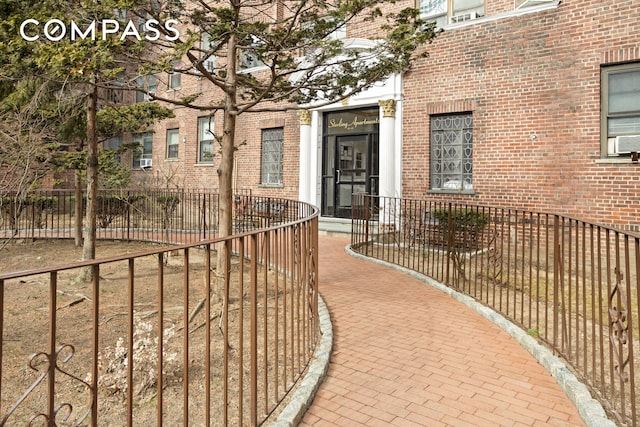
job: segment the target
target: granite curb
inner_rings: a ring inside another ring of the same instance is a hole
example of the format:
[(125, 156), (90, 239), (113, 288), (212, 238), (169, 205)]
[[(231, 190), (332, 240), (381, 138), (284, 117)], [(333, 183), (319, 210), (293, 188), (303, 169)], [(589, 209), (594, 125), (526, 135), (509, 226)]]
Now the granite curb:
[(309, 365), (308, 369), (300, 383), (296, 387), (291, 399), (275, 421), (269, 425), (272, 427), (293, 427), (298, 425), (304, 414), (311, 404), (316, 394), (328, 371), (333, 344), (333, 329), (329, 313), (325, 303), (321, 296), (319, 296), (318, 308), (321, 337), (320, 342)]
[(609, 420), (600, 402), (593, 398), (587, 387), (577, 379), (573, 373), (568, 369), (563, 361), (552, 353), (549, 349), (540, 344), (519, 327), (498, 313), (478, 302), (469, 296), (458, 292), (429, 277), (404, 267), (362, 255), (352, 250), (349, 244), (345, 250), (352, 257), (372, 262), (401, 271), (441, 291), (470, 308), (505, 331), (525, 349), (550, 373), (561, 387), (567, 396), (575, 405), (581, 418), (588, 427), (615, 427), (616, 425), (613, 421)]

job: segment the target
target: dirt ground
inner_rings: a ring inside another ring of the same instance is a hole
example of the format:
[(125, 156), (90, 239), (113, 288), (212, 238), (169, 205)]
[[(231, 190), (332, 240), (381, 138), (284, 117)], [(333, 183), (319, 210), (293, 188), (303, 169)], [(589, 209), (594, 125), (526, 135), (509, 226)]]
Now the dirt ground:
[[(228, 421), (223, 422), (224, 342), (219, 316), (221, 304), (213, 304), (210, 324), (206, 320), (205, 311), (195, 309), (206, 298), (204, 249), (189, 253), (188, 306), (185, 301), (183, 254), (173, 254), (164, 265), (162, 297), (163, 334), (162, 418), (165, 425), (185, 425), (185, 401), (188, 406), (189, 425), (246, 425), (249, 394), (248, 373), (250, 360), (241, 342), (233, 339), (234, 330), (246, 335), (247, 309), (244, 313), (237, 302), (246, 300), (243, 286), (230, 302), (227, 380), (229, 384)], [(45, 420), (50, 346), (49, 339), (52, 289), (48, 275), (36, 275), (6, 282), (4, 288), (4, 314), (0, 417), (9, 416), (5, 425), (24, 425), (33, 420), (35, 424)], [(54, 356), (57, 416), (57, 425), (87, 424), (86, 413), (91, 396), (85, 384), (91, 380), (91, 352), (93, 336), (92, 309), (96, 295), (91, 283), (78, 280), (80, 270), (61, 271), (57, 277), (55, 321), (56, 333)], [(98, 346), (99, 354), (99, 370), (98, 425), (126, 425), (127, 326), (130, 315), (128, 307), (128, 265), (126, 260), (100, 265)], [(158, 255), (136, 259), (134, 297), (134, 364), (133, 407), (134, 425), (155, 425), (160, 401), (157, 370), (159, 316)], [(34, 242), (15, 241), (0, 251), (0, 273), (66, 265), (81, 259), (81, 248), (76, 248), (71, 240), (41, 240)], [(258, 408), (259, 414), (266, 414), (274, 396), (293, 386), (293, 378), (286, 371), (287, 361), (282, 358), (278, 367), (268, 366), (269, 375), (277, 375), (278, 379), (259, 384), (259, 395), (268, 394)], [(96, 259), (156, 250), (161, 247), (155, 244), (97, 241)], [(211, 373), (207, 382), (205, 367), (206, 331), (210, 327)], [(211, 387), (211, 424), (205, 421), (206, 387)], [(266, 291), (263, 307), (276, 307), (280, 304), (272, 291)], [(185, 391), (184, 360), (189, 366), (188, 395)], [(185, 318), (189, 318), (188, 345), (185, 352)], [(271, 320), (271, 311), (264, 308), (265, 323)], [(278, 295), (288, 294), (286, 289), (277, 291)], [(260, 356), (268, 350), (259, 348)]]

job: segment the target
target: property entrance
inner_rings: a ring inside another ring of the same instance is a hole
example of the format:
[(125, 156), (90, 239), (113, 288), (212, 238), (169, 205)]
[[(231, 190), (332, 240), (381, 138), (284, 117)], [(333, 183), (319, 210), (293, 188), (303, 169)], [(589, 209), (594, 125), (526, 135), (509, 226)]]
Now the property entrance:
[(341, 218), (351, 218), (352, 193), (366, 193), (374, 195), (378, 195), (378, 141), (379, 109), (373, 109), (344, 111), (325, 114), (324, 121), (322, 180), (322, 215)]

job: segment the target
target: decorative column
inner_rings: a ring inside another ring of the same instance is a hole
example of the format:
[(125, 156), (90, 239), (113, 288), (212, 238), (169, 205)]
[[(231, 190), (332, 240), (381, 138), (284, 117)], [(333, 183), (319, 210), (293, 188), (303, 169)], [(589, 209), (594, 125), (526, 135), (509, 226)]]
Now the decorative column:
[(313, 203), (310, 191), (310, 184), (313, 178), (310, 176), (311, 166), (311, 112), (308, 110), (300, 110), (297, 112), (300, 123), (300, 150), (299, 173), (299, 200), (308, 203)]
[[(381, 109), (382, 116), (379, 129), (379, 195), (383, 197), (396, 197), (395, 190), (395, 131), (396, 101), (392, 99), (382, 100), (378, 102)], [(394, 229), (396, 225), (396, 204), (388, 199), (381, 199), (380, 207), (381, 211), (380, 223), (388, 229)]]

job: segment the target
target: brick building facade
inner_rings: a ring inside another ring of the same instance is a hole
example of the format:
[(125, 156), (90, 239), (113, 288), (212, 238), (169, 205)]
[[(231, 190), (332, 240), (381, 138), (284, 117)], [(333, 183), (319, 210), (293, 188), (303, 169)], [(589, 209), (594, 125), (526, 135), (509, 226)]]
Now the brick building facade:
[[(429, 47), (430, 57), (404, 77), (403, 196), (422, 197), (426, 194), (452, 191), (436, 189), (431, 181), (430, 118), (437, 115), (469, 112), (473, 120), (472, 189), (462, 189), (461, 194), (447, 194), (447, 198), (496, 206), (517, 207), (566, 214), (601, 223), (614, 224), (638, 231), (640, 200), (637, 188), (640, 183), (640, 165), (631, 160), (628, 148), (616, 153), (606, 145), (616, 134), (606, 135), (606, 116), (600, 116), (606, 100), (605, 86), (607, 70), (628, 71), (624, 83), (628, 98), (624, 110), (629, 113), (631, 124), (619, 135), (634, 134), (640, 129), (640, 4), (636, 1), (571, 1), (540, 3), (541, 10), (514, 9), (512, 0), (488, 1), (486, 17), (453, 25)], [(632, 64), (626, 70), (621, 64)]]
[[(640, 109), (640, 4), (635, 0), (421, 0), (421, 11), (445, 30), (426, 48), (430, 54), (404, 76), (394, 76), (358, 96), (330, 106), (278, 113), (242, 114), (235, 140), (243, 142), (237, 152), (235, 189), (250, 189), (255, 194), (297, 198), (317, 204), (325, 217), (348, 217), (350, 191), (416, 198), (436, 198), (503, 207), (522, 208), (571, 215), (582, 219), (638, 231), (640, 168), (636, 154), (640, 147)], [(216, 157), (202, 162), (198, 112), (176, 109), (176, 118), (157, 124), (153, 137), (152, 166), (135, 171), (137, 180), (153, 178), (189, 188), (217, 188)], [(372, 29), (362, 25), (349, 27), (344, 36), (354, 41), (356, 47), (366, 47), (366, 36)], [(205, 84), (201, 78), (183, 78), (182, 87)], [(221, 116), (215, 115), (211, 127), (214, 133), (221, 127)], [(175, 144), (177, 132), (178, 149), (169, 155), (167, 137)], [(158, 85), (170, 86), (169, 77)]]

